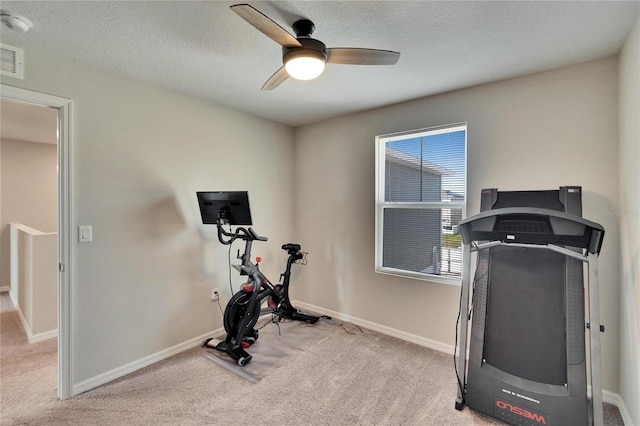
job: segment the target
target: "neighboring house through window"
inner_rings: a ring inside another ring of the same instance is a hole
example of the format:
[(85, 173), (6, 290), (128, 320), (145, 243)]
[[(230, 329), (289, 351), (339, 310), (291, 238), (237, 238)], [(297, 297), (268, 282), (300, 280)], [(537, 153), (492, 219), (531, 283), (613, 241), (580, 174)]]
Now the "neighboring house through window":
[(461, 247), (458, 226), (465, 214), (466, 204), (466, 123), (376, 137), (376, 271), (438, 281), (458, 282), (460, 278), (461, 264)]

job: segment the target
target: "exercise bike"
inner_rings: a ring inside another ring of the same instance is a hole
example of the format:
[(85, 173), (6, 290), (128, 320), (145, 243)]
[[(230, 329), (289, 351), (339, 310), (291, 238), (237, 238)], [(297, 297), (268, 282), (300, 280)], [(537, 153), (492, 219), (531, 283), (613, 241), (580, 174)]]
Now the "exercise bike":
[(218, 240), (225, 245), (229, 245), (238, 239), (245, 241), (244, 253), (238, 256), (242, 263), (234, 267), (239, 270), (240, 274), (248, 277), (247, 282), (242, 285), (240, 290), (232, 296), (224, 312), (223, 323), (227, 335), (224, 341), (212, 338), (203, 341), (203, 347), (215, 349), (226, 353), (237, 362), (238, 366), (245, 366), (253, 357), (245, 350), (258, 339), (258, 331), (254, 328), (261, 314), (263, 302), (267, 302), (270, 311), (278, 320), (287, 319), (301, 321), (313, 324), (318, 321), (319, 317), (302, 313), (292, 306), (289, 296), (289, 288), (292, 265), (304, 259), (306, 255), (301, 249), (301, 245), (291, 243), (283, 245), (282, 249), (289, 255), (286, 268), (280, 277), (282, 283), (274, 284), (260, 271), (259, 266), (261, 259), (257, 256), (255, 265), (251, 260), (251, 250), (253, 241), (267, 241), (266, 237), (259, 236), (252, 228), (237, 227), (235, 232), (228, 232), (223, 227), (225, 220), (222, 216), (216, 220)]

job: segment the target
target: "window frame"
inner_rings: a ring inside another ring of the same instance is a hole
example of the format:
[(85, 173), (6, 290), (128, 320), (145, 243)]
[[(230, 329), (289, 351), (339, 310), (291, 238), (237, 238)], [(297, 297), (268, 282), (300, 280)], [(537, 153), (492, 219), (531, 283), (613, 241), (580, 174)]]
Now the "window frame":
[[(375, 137), (375, 266), (375, 272), (378, 273), (452, 285), (461, 285), (461, 278), (417, 272), (383, 266), (383, 252), (384, 210), (393, 208), (426, 209), (430, 210), (452, 208), (461, 209), (463, 220), (467, 216), (467, 176), (468, 172), (467, 159), (468, 126), (466, 121), (451, 124), (408, 131), (379, 135)], [(386, 157), (385, 146), (387, 142), (404, 139), (411, 137), (420, 137), (455, 132), (465, 130), (464, 151), (464, 184), (465, 192), (463, 201), (417, 202), (385, 202), (385, 163)]]

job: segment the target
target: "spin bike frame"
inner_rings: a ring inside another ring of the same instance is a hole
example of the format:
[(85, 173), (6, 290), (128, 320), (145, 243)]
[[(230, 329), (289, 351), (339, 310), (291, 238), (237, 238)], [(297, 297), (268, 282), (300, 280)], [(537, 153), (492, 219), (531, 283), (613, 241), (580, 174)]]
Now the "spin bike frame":
[[(286, 244), (281, 247), (289, 254), (285, 271), (281, 275), (282, 282), (275, 285), (259, 270), (258, 264), (251, 263), (251, 250), (253, 241), (268, 241), (266, 237), (259, 236), (252, 228), (237, 227), (234, 233), (225, 231), (222, 226), (222, 220), (217, 220), (218, 240), (224, 245), (230, 245), (237, 239), (245, 240), (245, 248), (243, 254), (237, 258), (242, 259), (239, 267), (240, 275), (248, 275), (250, 283), (244, 285), (240, 291), (251, 293), (251, 298), (238, 326), (236, 335), (227, 334), (225, 341), (218, 344), (215, 348), (228, 354), (242, 366), (247, 364), (251, 360), (252, 356), (243, 349), (242, 341), (253, 333), (253, 326), (257, 320), (256, 315), (260, 316), (260, 307), (264, 299), (271, 296), (277, 303), (273, 313), (284, 318), (307, 322), (312, 324), (318, 321), (319, 317), (305, 314), (300, 312), (292, 306), (289, 297), (289, 287), (292, 264), (304, 258), (304, 253), (300, 251), (300, 244)], [(282, 285), (281, 289), (275, 287)]]

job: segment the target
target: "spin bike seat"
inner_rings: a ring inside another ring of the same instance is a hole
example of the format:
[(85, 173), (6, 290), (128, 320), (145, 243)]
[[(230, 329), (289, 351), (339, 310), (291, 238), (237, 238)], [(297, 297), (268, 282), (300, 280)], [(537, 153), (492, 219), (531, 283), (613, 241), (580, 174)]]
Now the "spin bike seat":
[(301, 247), (299, 244), (289, 243), (288, 244), (284, 244), (282, 247), (282, 249), (288, 252), (292, 252), (295, 253), (300, 251)]

